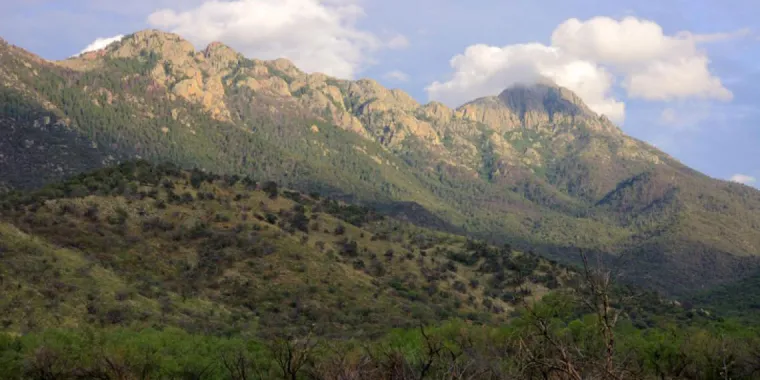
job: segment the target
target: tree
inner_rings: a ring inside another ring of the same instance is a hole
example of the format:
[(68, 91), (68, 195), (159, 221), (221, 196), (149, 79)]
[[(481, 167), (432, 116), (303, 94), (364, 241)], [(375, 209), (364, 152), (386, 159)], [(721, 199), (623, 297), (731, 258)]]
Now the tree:
[(312, 360), (312, 355), (313, 351), (317, 346), (317, 342), (313, 338), (311, 332), (304, 338), (294, 338), (278, 339), (269, 347), (277, 365), (281, 371), (284, 379), (297, 380), (299, 375), (302, 371)]

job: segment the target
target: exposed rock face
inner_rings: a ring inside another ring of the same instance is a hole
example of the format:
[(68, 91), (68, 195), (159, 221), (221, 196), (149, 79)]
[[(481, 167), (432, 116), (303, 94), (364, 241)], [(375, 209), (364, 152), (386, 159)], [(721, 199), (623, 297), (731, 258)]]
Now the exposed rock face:
[(164, 59), (169, 60), (178, 65), (185, 65), (194, 58), (195, 50), (192, 44), (176, 34), (163, 32), (155, 30), (145, 30), (133, 34), (125, 38), (121, 41), (111, 45), (106, 50), (108, 55), (117, 58), (131, 58), (143, 55), (147, 52), (153, 52), (161, 55)]
[(430, 122), (418, 119), (414, 114), (420, 106), (416, 101), (407, 94), (399, 90), (388, 90), (372, 80), (363, 79), (349, 84), (346, 90), (346, 102), (351, 105), (351, 110), (380, 142), (389, 146), (395, 146), (401, 143), (409, 136), (414, 136), (433, 145), (440, 144), (438, 133)]
[(212, 42), (202, 53), (204, 58), (210, 66), (210, 69), (215, 72), (221, 72), (230, 68), (238, 64), (238, 63), (245, 58), (239, 53), (219, 42)]

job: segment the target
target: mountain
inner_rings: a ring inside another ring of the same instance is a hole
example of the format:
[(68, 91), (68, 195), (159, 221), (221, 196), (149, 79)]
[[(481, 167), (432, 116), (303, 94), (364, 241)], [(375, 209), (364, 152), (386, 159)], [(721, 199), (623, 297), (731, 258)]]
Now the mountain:
[(578, 249), (606, 255), (608, 264), (620, 268), (622, 277), (676, 296), (740, 279), (760, 269), (760, 192), (745, 186), (714, 180), (687, 167), (652, 146), (627, 136), (605, 117), (594, 114), (573, 92), (550, 83), (510, 87), (496, 97), (479, 98), (454, 110), (439, 103), (420, 104), (400, 90), (390, 90), (369, 79), (350, 81), (302, 72), (287, 60), (262, 61), (248, 58), (217, 42), (200, 51), (177, 35), (150, 30), (136, 33), (101, 50), (58, 62), (47, 61), (6, 43), (0, 43), (0, 94), (3, 106), (0, 116), (0, 159), (6, 188), (30, 188), (95, 167), (138, 158), (275, 181), (287, 187), (319, 192), (347, 201), (363, 203), (416, 224), (514, 245), (565, 261), (575, 259)]

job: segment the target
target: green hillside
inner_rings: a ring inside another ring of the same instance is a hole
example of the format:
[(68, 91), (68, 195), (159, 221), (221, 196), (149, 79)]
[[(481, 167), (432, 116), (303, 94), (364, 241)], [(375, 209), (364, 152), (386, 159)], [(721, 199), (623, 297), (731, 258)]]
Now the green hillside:
[(677, 378), (753, 378), (759, 332), (708, 311), (675, 304), (649, 291), (608, 282), (595, 261), (586, 270), (566, 266), (522, 252), (416, 226), (368, 208), (283, 188), (274, 182), (135, 161), (75, 176), (32, 192), (11, 192), (0, 197), (0, 371), (6, 379), (126, 379), (139, 378), (184, 379), (438, 379), (450, 376), (474, 379)]

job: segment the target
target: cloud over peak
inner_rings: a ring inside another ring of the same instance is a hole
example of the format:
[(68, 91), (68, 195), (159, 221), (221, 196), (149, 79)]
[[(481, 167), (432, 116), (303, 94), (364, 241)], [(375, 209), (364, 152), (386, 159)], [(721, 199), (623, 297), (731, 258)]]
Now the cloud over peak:
[(100, 50), (115, 42), (117, 42), (123, 39), (125, 35), (117, 35), (117, 36), (105, 38), (98, 38), (77, 54), (80, 55), (88, 52)]
[(624, 104), (612, 98), (609, 91), (613, 83), (613, 76), (603, 68), (593, 62), (570, 57), (554, 47), (533, 43), (496, 47), (484, 45), (473, 45), (468, 47), (463, 54), (458, 55), (451, 59), (450, 63), (455, 72), (449, 81), (433, 83), (426, 89), (431, 100), (437, 100), (455, 107), (469, 100), (486, 95), (495, 95), (505, 88), (518, 83), (533, 82), (547, 78), (559, 85), (575, 91), (593, 110), (603, 113), (619, 123), (624, 118)]
[(653, 101), (666, 101), (689, 98), (715, 99), (725, 101), (732, 100), (732, 94), (709, 69), (709, 57), (699, 46), (699, 42), (710, 42), (742, 36), (746, 31), (708, 35), (698, 35), (682, 32), (672, 36), (666, 35), (658, 24), (652, 21), (629, 17), (618, 20), (606, 17), (596, 17), (585, 21), (573, 18), (564, 21), (552, 32), (550, 45), (535, 43), (509, 45), (501, 47), (474, 45), (467, 48), (464, 53), (454, 57), (450, 63), (454, 72), (448, 81), (432, 83), (426, 90), (431, 100), (440, 100), (453, 106), (472, 98), (496, 94), (506, 86), (521, 82), (532, 81), (539, 77), (546, 77), (576, 92), (594, 111), (606, 115), (614, 121), (621, 122), (624, 117), (624, 104), (613, 96), (617, 84), (629, 97)]

